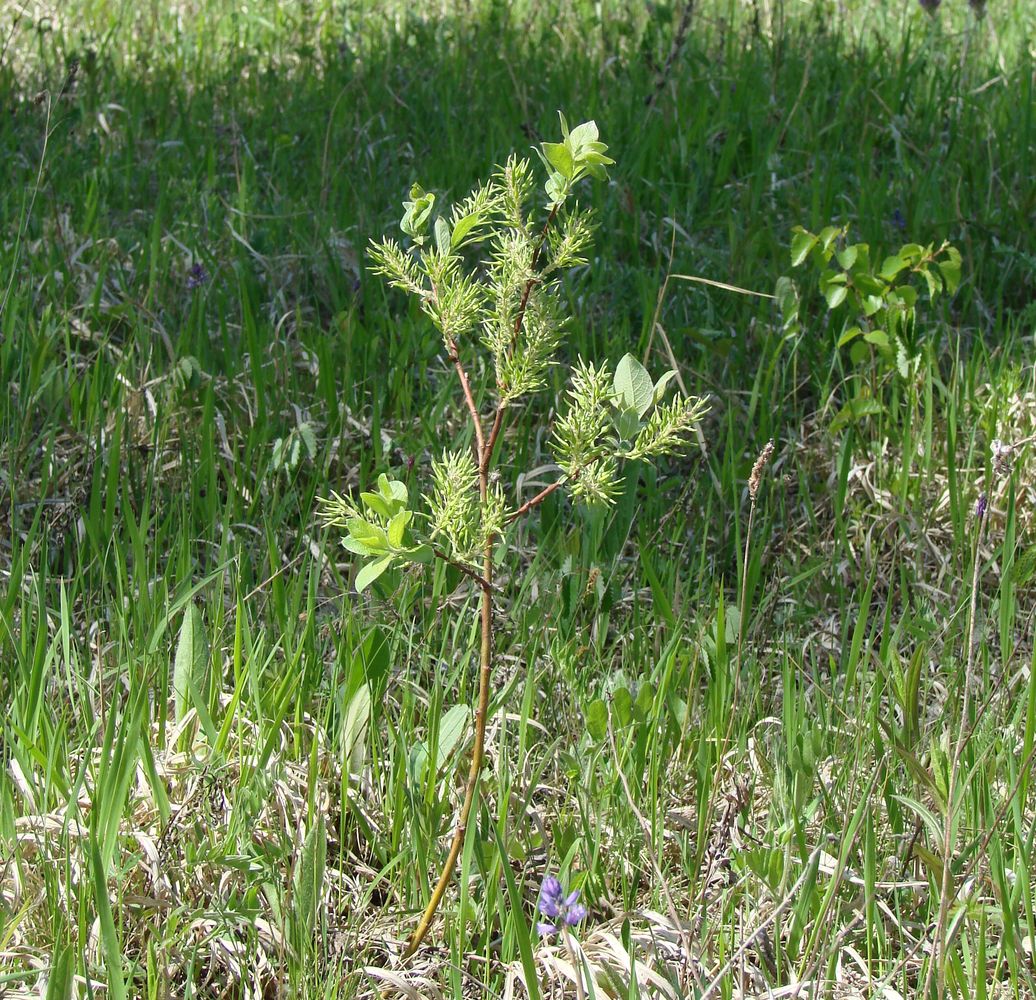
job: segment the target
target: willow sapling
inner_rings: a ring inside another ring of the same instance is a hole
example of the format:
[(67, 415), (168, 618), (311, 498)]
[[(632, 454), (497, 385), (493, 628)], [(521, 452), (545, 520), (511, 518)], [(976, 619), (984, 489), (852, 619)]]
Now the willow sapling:
[[(530, 161), (513, 155), (463, 201), (437, 214), (436, 196), (414, 184), (400, 226), (408, 244), (386, 238), (369, 246), (373, 272), (417, 299), (441, 337), (474, 438), (473, 448), (448, 449), (431, 464), (430, 489), (413, 508), (405, 484), (381, 474), (376, 491), (360, 493), (359, 502), (336, 494), (321, 502), (323, 520), (344, 532), (343, 546), (364, 561), (354, 581), (358, 592), (368, 588), (391, 567), (444, 559), (481, 588), (480, 671), (470, 768), (451, 843), (441, 874), (405, 952), (410, 956), (421, 944), (451, 881), (472, 812), (483, 762), (494, 647), (494, 604), (503, 597), (494, 583), (494, 569), (511, 527), (563, 487), (577, 503), (609, 506), (621, 490), (623, 462), (648, 460), (681, 452), (707, 407), (702, 397), (678, 397), (665, 401), (673, 370), (655, 381), (629, 353), (614, 367), (577, 360), (571, 368), (567, 398), (559, 401), (551, 442), (559, 474), (555, 482), (511, 508), (497, 472), (507, 412), (518, 400), (546, 388), (549, 368), (557, 364), (567, 319), (560, 294), (560, 275), (567, 269), (584, 264), (595, 226), (591, 212), (576, 205), (573, 190), (584, 177), (604, 179), (611, 160), (592, 120), (570, 130), (561, 115), (562, 142), (541, 144), (536, 151), (547, 173), (542, 221), (535, 220), (533, 167)], [(476, 363), (480, 349), (492, 366)]]

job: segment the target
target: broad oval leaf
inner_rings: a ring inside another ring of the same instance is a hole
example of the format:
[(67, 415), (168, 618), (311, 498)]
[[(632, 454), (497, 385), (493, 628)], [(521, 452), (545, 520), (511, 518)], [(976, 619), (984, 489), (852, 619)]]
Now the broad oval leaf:
[(357, 592), (361, 593), (377, 580), (391, 565), (394, 557), (388, 555), (364, 565), (357, 575), (355, 584)]
[(388, 536), (389, 544), (394, 548), (398, 548), (402, 546), (406, 528), (412, 516), (412, 512), (403, 510), (392, 517), (388, 527)]
[(850, 270), (856, 262), (859, 253), (857, 245), (851, 245), (840, 251), (836, 252), (836, 257), (841, 267), (846, 271)]
[(844, 230), (840, 227), (830, 225), (821, 230), (818, 236), (819, 241), (822, 247), (825, 252), (829, 251), (836, 238), (843, 234)]
[(385, 500), (390, 502), (394, 502), (405, 506), (408, 500), (408, 491), (405, 483), (397, 480), (390, 480), (386, 474), (382, 472), (378, 479), (378, 488), (380, 493)]
[(829, 309), (834, 310), (845, 301), (848, 290), (844, 284), (830, 283), (823, 288), (823, 293), (827, 302)]
[(635, 411), (624, 408), (613, 412), (613, 423), (617, 435), (620, 441), (632, 441), (638, 434), (641, 428), (641, 422)]
[(544, 156), (550, 165), (566, 179), (572, 180), (574, 174), (575, 166), (571, 152), (566, 143), (555, 143), (543, 142), (542, 147)]
[(342, 540), (342, 544), (345, 549), (354, 554), (366, 557), (381, 555), (384, 551), (384, 547), (373, 547), (358, 539), (352, 537), (348, 537)]
[(599, 138), (599, 131), (595, 121), (591, 120), (579, 125), (572, 129), (569, 135), (571, 144), (574, 149), (578, 149), (583, 146), (592, 143), (597, 143)]
[(908, 262), (898, 255), (891, 255), (885, 259), (878, 275), (885, 280), (890, 281), (904, 269), (908, 266)]
[(362, 518), (355, 517), (348, 520), (347, 525), (349, 536), (367, 547), (369, 551), (374, 552), (378, 551), (383, 552), (387, 549), (388, 543), (387, 536), (384, 530)]
[(370, 510), (382, 517), (387, 518), (391, 516), (391, 511), (389, 506), (385, 499), (379, 493), (367, 492), (361, 492), (360, 497), (365, 506)]
[(961, 273), (961, 255), (955, 247), (948, 247), (946, 253), (947, 259), (939, 262), (938, 266), (950, 294), (954, 293), (959, 285)]
[(812, 249), (816, 246), (818, 241), (816, 236), (804, 230), (799, 230), (794, 235), (791, 242), (791, 261), (793, 267), (800, 266), (805, 260)]
[(859, 326), (851, 326), (844, 331), (837, 342), (837, 346), (841, 347), (851, 342), (863, 332)]
[(628, 352), (619, 362), (616, 368), (614, 379), (614, 391), (626, 408), (635, 411), (638, 417), (642, 417), (652, 405), (654, 397), (654, 385), (650, 376), (644, 366), (635, 358)]
[(586, 727), (592, 739), (598, 742), (605, 740), (608, 729), (608, 708), (603, 699), (597, 698), (588, 705), (585, 713)]

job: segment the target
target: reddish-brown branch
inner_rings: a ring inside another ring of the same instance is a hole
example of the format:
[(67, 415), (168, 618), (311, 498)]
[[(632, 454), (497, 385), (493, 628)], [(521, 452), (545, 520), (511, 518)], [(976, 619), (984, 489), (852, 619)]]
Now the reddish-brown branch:
[(552, 494), (564, 484), (564, 480), (560, 480), (551, 484), (545, 488), (510, 514), (506, 519), (506, 523), (512, 523), (546, 500)]
[(500, 402), (497, 407), (496, 413), (490, 434), (481, 456), (480, 471), (488, 472), (489, 467), (495, 446), (503, 426), (504, 412), (506, 408), (506, 403)]
[(467, 376), (460, 359), (456, 343), (451, 338), (447, 342), (450, 361), (454, 364), (462, 389), (465, 400), (473, 426), (476, 439), (476, 446), (480, 463), (485, 450), (485, 441), (480, 419)]
[(484, 578), (474, 569), (461, 562), (453, 559), (440, 549), (433, 549), (434, 555), (439, 559), (458, 570), (485, 589), (486, 588), (495, 589), (491, 583)]

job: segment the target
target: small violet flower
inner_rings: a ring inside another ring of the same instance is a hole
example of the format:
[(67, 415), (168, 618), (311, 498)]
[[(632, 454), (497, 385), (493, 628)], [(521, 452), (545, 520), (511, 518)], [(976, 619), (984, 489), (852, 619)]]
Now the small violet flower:
[(193, 290), (208, 282), (210, 276), (203, 266), (200, 262), (195, 262), (191, 267), (188, 272), (186, 285), (189, 290)]
[(976, 504), (976, 518), (980, 523), (985, 516), (988, 504), (988, 496), (983, 492), (979, 497)]
[(585, 918), (587, 913), (586, 908), (578, 902), (580, 891), (576, 890), (566, 895), (560, 882), (555, 876), (547, 876), (542, 883), (539, 901), (539, 911), (547, 920), (537, 924), (538, 932), (544, 936), (557, 933), (565, 926), (575, 926)]

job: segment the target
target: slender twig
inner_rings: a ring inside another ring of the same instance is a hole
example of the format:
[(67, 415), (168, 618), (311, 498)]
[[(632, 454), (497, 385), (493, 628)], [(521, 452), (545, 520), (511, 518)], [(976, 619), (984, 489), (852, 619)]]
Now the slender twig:
[(483, 588), (489, 587), (499, 593), (499, 590), (493, 584), (485, 579), (474, 569), (463, 563), (452, 558), (440, 549), (433, 549), (433, 554), (439, 559), (460, 571)]
[(493, 423), (490, 434), (481, 451), (481, 462), (485, 467), (488, 470), (496, 444), (503, 426), (504, 415), (507, 404), (501, 400), (497, 407)]
[(476, 441), (476, 447), (480, 461), (485, 451), (485, 442), (481, 422), (466, 372), (460, 359), (456, 343), (451, 338), (447, 343), (449, 354), (449, 359), (455, 367), (472, 423)]
[(506, 519), (507, 524), (512, 523), (546, 500), (552, 494), (567, 482), (576, 479), (578, 474), (574, 474), (568, 479), (561, 479), (549, 485), (508, 515)]

